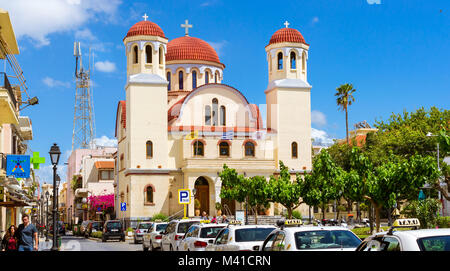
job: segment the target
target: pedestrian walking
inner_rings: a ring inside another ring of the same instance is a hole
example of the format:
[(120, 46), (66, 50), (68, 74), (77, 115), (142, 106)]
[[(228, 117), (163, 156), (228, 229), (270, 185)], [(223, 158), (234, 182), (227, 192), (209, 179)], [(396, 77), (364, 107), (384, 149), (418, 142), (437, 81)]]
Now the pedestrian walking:
[(37, 251), (38, 249), (38, 241), (37, 230), (35, 226), (30, 222), (29, 217), (29, 216), (25, 214), (22, 218), (23, 224), (20, 224), (17, 230), (16, 234), (18, 241), (18, 251)]
[(203, 211), (202, 214), (201, 219), (206, 220), (208, 220), (208, 217), (206, 211)]
[(1, 244), (2, 251), (17, 251), (17, 240), (16, 236), (17, 228), (16, 229), (15, 225), (12, 225), (8, 228), (7, 232), (4, 237)]
[(211, 223), (216, 223), (217, 224), (218, 223), (217, 220), (216, 216), (213, 216), (212, 221), (211, 219)]

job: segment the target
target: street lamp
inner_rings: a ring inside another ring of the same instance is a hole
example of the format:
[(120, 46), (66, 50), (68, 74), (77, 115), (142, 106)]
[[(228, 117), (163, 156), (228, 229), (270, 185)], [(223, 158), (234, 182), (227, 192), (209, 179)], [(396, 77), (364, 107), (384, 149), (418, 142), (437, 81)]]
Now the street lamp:
[[(440, 170), (439, 153), (439, 140), (437, 140), (437, 165), (439, 172)], [(439, 135), (434, 135), (430, 132), (428, 132), (426, 136), (429, 137), (436, 137)], [(442, 185), (441, 182), (441, 176), (439, 176), (438, 180), (439, 184), (437, 185), (441, 186)], [(439, 190), (438, 191), (438, 197), (440, 201), (441, 199), (441, 194)], [(442, 213), (440, 210), (440, 215), (442, 215)]]
[(46, 202), (46, 214), (45, 212), (46, 218), (45, 228), (46, 234), (46, 240), (44, 241), (48, 242), (49, 241), (48, 238), (48, 217), (49, 209), (48, 205), (49, 197), (49, 193), (47, 190), (45, 194)]
[(51, 160), (51, 162), (53, 166), (53, 241), (51, 250), (53, 251), (57, 251), (58, 250), (57, 243), (57, 231), (58, 233), (57, 226), (57, 186), (57, 165), (59, 161), (60, 155), (61, 153), (59, 147), (56, 143), (54, 143), (49, 152)]

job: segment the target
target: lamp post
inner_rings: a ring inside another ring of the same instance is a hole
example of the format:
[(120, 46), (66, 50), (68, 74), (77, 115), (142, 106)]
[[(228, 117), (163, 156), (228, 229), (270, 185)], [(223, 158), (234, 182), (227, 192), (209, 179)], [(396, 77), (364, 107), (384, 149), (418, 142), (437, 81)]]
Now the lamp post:
[[(439, 153), (439, 140), (437, 140), (437, 165), (439, 172), (440, 170)], [(434, 135), (430, 132), (428, 132), (426, 136), (429, 137), (437, 137), (437, 135)], [(441, 193), (438, 189), (438, 197), (440, 201), (441, 199)], [(441, 184), (441, 180), (440, 175), (438, 179), (439, 185), (440, 186)], [(442, 214), (442, 209), (439, 212), (441, 216)]]
[(51, 162), (53, 166), (53, 241), (51, 251), (56, 251), (58, 250), (57, 243), (57, 231), (58, 233), (57, 224), (57, 196), (58, 198), (57, 191), (57, 165), (59, 161), (60, 155), (61, 153), (59, 147), (56, 143), (54, 143), (49, 152), (51, 160)]
[(48, 242), (49, 241), (48, 238), (48, 216), (49, 210), (48, 203), (49, 197), (49, 193), (47, 190), (45, 194), (46, 200), (46, 210), (45, 215), (46, 219), (45, 228), (46, 236), (46, 240), (44, 241)]

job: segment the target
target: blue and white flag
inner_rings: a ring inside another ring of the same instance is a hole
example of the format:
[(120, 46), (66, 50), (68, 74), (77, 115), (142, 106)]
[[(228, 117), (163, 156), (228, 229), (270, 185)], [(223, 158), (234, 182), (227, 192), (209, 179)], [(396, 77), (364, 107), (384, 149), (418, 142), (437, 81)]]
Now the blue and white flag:
[(222, 137), (221, 139), (224, 140), (232, 140), (234, 136), (234, 132), (232, 131), (226, 131), (228, 132), (223, 132)]

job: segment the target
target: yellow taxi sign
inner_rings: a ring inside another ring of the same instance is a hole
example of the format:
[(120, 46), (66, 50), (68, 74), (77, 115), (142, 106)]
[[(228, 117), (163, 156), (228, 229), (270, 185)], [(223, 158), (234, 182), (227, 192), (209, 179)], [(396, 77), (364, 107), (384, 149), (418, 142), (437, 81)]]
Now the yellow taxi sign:
[(154, 220), (154, 222), (162, 222), (162, 220), (161, 219), (158, 219)]
[(303, 224), (302, 220), (298, 219), (287, 219), (289, 220), (285, 220), (284, 225), (287, 226), (294, 226), (301, 225)]
[(420, 221), (416, 218), (412, 218), (408, 219), (398, 219), (394, 221), (393, 226), (394, 227), (420, 227)]
[(206, 224), (211, 223), (211, 220), (201, 220), (200, 223)]
[(228, 223), (230, 225), (238, 225), (242, 224), (242, 221), (237, 220), (233, 220)]

